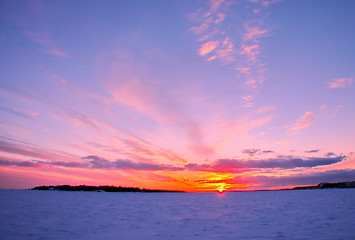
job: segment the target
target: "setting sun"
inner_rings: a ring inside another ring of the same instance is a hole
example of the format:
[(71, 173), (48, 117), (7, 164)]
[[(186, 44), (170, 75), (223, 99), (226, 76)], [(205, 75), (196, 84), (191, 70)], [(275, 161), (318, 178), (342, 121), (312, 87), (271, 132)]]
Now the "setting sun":
[(218, 190), (221, 194), (224, 190), (223, 186), (220, 186), (218, 189)]

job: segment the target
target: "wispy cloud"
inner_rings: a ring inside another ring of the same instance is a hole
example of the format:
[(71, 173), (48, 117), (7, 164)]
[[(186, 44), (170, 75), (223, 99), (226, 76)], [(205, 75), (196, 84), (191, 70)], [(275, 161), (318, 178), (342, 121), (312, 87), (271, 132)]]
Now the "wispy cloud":
[(221, 6), (222, 3), (226, 1), (224, 0), (211, 0), (211, 11), (214, 12), (218, 10)]
[(243, 96), (242, 99), (245, 107), (251, 107), (253, 104), (252, 99), (253, 101), (253, 96), (249, 95), (245, 96)]
[(176, 167), (171, 165), (163, 164), (156, 164), (141, 162), (134, 162), (130, 160), (124, 160), (118, 159), (120, 160), (110, 161), (105, 159), (97, 156), (86, 156), (81, 159), (85, 159), (90, 160), (90, 168), (103, 168), (107, 169), (111, 168), (118, 169), (141, 170), (168, 170), (173, 171), (182, 170), (182, 168)]
[(100, 130), (100, 128), (97, 123), (96, 119), (93, 117), (88, 115), (88, 114), (77, 111), (70, 108), (65, 107), (64, 110), (67, 115), (68, 116), (73, 120), (75, 124), (84, 125), (96, 130)]
[(245, 32), (243, 36), (242, 37), (242, 47), (240, 53), (240, 54), (248, 56), (247, 57), (247, 62), (251, 65), (257, 62), (258, 60), (259, 52), (260, 54), (259, 38), (263, 37), (265, 34), (269, 32), (268, 30), (259, 28), (258, 26), (252, 26), (249, 24), (245, 24)]
[(22, 111), (15, 109), (9, 107), (3, 106), (0, 105), (0, 110), (2, 110), (21, 117), (29, 119), (33, 119), (34, 117), (38, 115), (39, 114), (35, 112), (23, 111)]
[(307, 112), (302, 116), (301, 116), (299, 120), (295, 123), (289, 126), (285, 126), (294, 133), (298, 133), (298, 131), (302, 130), (309, 127), (314, 121), (314, 113), (312, 112)]
[(336, 79), (332, 79), (328, 84), (328, 87), (331, 88), (345, 88), (351, 86), (353, 84), (354, 80), (353, 78), (334, 78)]
[(174, 163), (183, 164), (188, 161), (181, 157), (177, 154), (172, 151), (152, 144), (147, 141), (132, 135), (127, 136), (118, 139), (124, 144), (124, 146), (121, 152), (122, 152), (132, 159), (142, 160), (149, 161), (169, 161)]
[(240, 72), (240, 74), (244, 75), (246, 80), (245, 81), (246, 85), (251, 86), (249, 87), (255, 88), (264, 81), (263, 73), (265, 70), (263, 64), (261, 64), (259, 59), (260, 51), (260, 46), (259, 39), (265, 36), (271, 30), (264, 29), (260, 26), (260, 22), (256, 21), (252, 21), (245, 24), (244, 27), (244, 33), (241, 38), (242, 38), (241, 45), (239, 52), (242, 58), (243, 56), (245, 61), (240, 61), (235, 69)]
[(220, 43), (219, 41), (211, 41), (207, 42), (201, 45), (200, 50), (199, 48), (199, 53), (202, 57), (203, 56), (210, 53), (215, 50)]
[(61, 49), (57, 46), (57, 44), (53, 38), (48, 34), (46, 30), (44, 31), (40, 31), (26, 30), (25, 29), (24, 34), (26, 36), (34, 42), (40, 45), (41, 47), (43, 52), (50, 55), (60, 57), (65, 57), (69, 55), (68, 52), (65, 51)]
[(19, 14), (15, 14), (13, 9), (15, 5), (11, 4), (12, 3), (3, 4), (2, 7), (4, 11), (3, 18), (15, 26), (20, 28), (24, 36), (28, 37), (29, 40), (37, 44), (38, 44), (40, 51), (46, 54), (59, 57), (65, 57), (69, 55), (68, 53), (59, 47), (58, 41), (50, 34), (52, 26), (50, 22), (50, 15), (54, 12), (59, 10), (56, 5), (49, 5), (44, 3), (40, 1), (27, 1), (22, 3), (20, 8), (16, 8)]
[(230, 37), (226, 33), (224, 30), (221, 30), (222, 24), (227, 17), (227, 15), (224, 11), (226, 7), (229, 3), (223, 0), (211, 0), (208, 8), (204, 11), (200, 9), (194, 13), (192, 18), (194, 22), (199, 25), (190, 28), (191, 31), (202, 36), (198, 39), (201, 43), (200, 47), (198, 51), (199, 55), (206, 57), (207, 61), (219, 60), (223, 63), (226, 64), (234, 62), (234, 53), (235, 49), (234, 44)]
[(76, 157), (76, 156), (69, 154), (63, 154), (56, 151), (49, 151), (29, 143), (25, 142), (21, 142), (19, 141), (15, 142), (12, 140), (7, 138), (1, 137), (0, 140), (0, 152), (4, 152), (14, 154), (21, 156), (36, 158), (47, 160), (49, 159), (61, 161), (68, 159), (72, 159)]
[(137, 78), (133, 78), (120, 84), (114, 83), (110, 89), (112, 94), (114, 103), (124, 106), (126, 106), (135, 111), (150, 117), (158, 123), (162, 123), (174, 125), (182, 130), (193, 145), (204, 146), (204, 136), (201, 128), (199, 124), (195, 119), (185, 112), (181, 105), (175, 99), (165, 92), (161, 91), (158, 87), (152, 84), (144, 83)]
[(317, 153), (321, 150), (319, 149), (311, 149), (313, 150), (309, 150), (303, 151), (306, 153)]
[(58, 48), (52, 47), (48, 47), (43, 51), (46, 53), (50, 55), (61, 57), (65, 57), (68, 56), (68, 53)]
[(256, 155), (258, 155), (265, 154), (274, 153), (274, 151), (273, 150), (269, 150), (253, 149), (244, 149), (242, 152), (245, 154), (250, 155), (248, 156), (252, 157)]
[(243, 153), (250, 155), (248, 156), (253, 156), (258, 153), (262, 151), (259, 149), (245, 149), (244, 148)]
[(343, 161), (347, 156), (342, 156), (330, 157), (325, 157), (303, 158), (288, 156), (276, 158), (257, 160), (230, 159), (221, 159), (211, 164), (201, 164), (203, 165), (195, 164), (191, 164), (185, 165), (186, 169), (189, 169), (197, 171), (205, 171), (220, 172), (239, 173), (253, 169), (268, 169), (272, 168), (287, 169), (291, 169), (305, 167), (309, 168), (319, 166), (329, 165), (337, 163)]
[(39, 165), (40, 164), (30, 161), (16, 161), (0, 158), (0, 165), (5, 166), (10, 166), (27, 167), (38, 167)]
[[(260, 61), (259, 55), (261, 50), (260, 39), (268, 34), (271, 28), (266, 28), (261, 17), (261, 11), (274, 1), (251, 1), (244, 11), (251, 11), (250, 18), (242, 22), (238, 22), (235, 17), (241, 9), (242, 5), (238, 5), (230, 1), (210, 1), (208, 7), (199, 9), (192, 15), (192, 19), (195, 25), (189, 29), (200, 37), (197, 40), (201, 43), (197, 53), (208, 61), (217, 61), (222, 64), (235, 65), (233, 67), (237, 74), (238, 79), (244, 81), (247, 86), (254, 89), (264, 81), (265, 66)], [(259, 92), (252, 90), (253, 92), (241, 98), (245, 107), (251, 107), (255, 96)], [(238, 34), (231, 31), (231, 29), (237, 29)], [(233, 4), (233, 8), (229, 7)]]

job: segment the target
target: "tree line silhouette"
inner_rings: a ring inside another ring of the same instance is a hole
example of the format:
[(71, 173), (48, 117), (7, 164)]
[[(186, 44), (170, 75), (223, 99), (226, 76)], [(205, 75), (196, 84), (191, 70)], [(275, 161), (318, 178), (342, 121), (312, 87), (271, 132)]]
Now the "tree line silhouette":
[(293, 190), (311, 189), (318, 189), (335, 188), (355, 188), (355, 181), (351, 181), (353, 182), (347, 182), (329, 183), (321, 183), (315, 186), (302, 186), (293, 188)]
[(80, 185), (76, 186), (66, 185), (58, 185), (56, 186), (51, 185), (47, 186), (37, 186), (31, 189), (32, 190), (44, 190), (75, 191), (87, 191), (108, 192), (179, 192), (181, 191), (161, 190), (156, 190), (141, 188), (114, 186), (94, 186)]

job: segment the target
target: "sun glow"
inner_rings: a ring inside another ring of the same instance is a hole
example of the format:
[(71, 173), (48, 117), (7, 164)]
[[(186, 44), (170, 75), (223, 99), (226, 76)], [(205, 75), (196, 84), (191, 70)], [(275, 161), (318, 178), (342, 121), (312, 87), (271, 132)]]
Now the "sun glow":
[(219, 193), (222, 193), (224, 190), (223, 186), (220, 186), (218, 189)]

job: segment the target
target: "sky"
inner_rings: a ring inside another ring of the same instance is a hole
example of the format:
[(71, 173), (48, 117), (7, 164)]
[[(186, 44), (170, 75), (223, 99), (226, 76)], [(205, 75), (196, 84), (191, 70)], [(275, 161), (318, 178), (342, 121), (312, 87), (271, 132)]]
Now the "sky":
[(355, 177), (355, 27), (355, 2), (348, 0), (315, 0), (283, 1), (266, 0), (232, 1), (227, 0), (85, 1), (10, 1), (0, 0), (0, 188), (29, 188), (40, 185), (78, 184), (127, 186), (155, 189), (179, 190), (192, 192), (199, 191), (276, 189), (327, 182), (354, 181)]

